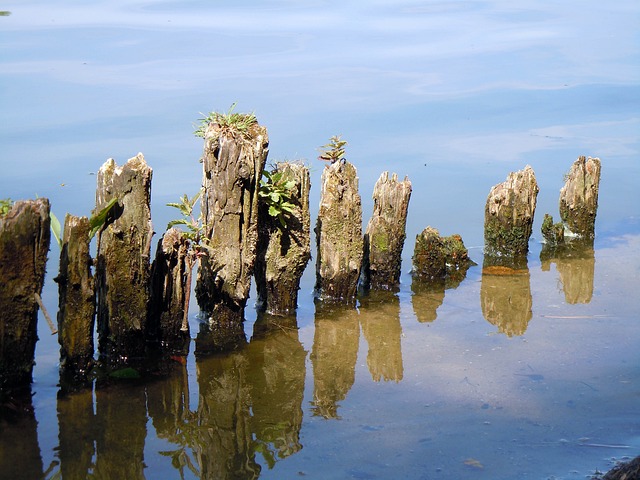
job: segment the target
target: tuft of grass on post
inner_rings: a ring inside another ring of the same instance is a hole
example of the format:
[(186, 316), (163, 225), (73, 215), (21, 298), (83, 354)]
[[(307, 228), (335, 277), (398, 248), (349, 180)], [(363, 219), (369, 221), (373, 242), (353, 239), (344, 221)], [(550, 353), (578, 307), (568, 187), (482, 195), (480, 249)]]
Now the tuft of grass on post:
[(249, 135), (249, 130), (253, 125), (257, 124), (257, 118), (254, 113), (244, 114), (233, 112), (237, 104), (235, 101), (226, 113), (215, 112), (211, 112), (207, 114), (199, 113), (204, 116), (199, 119), (197, 124), (194, 125), (195, 128), (194, 135), (198, 137), (204, 138), (206, 130), (210, 124), (214, 124), (234, 135), (238, 134), (245, 137)]

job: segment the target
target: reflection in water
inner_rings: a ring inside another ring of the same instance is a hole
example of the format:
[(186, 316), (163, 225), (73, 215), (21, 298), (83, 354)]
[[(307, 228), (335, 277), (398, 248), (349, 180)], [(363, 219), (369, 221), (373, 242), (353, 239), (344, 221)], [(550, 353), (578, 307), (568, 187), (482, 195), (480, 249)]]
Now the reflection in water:
[(13, 392), (11, 397), (4, 397), (0, 391), (0, 472), (3, 478), (11, 479), (18, 478), (43, 478), (43, 467), (37, 434), (37, 423), (33, 409), (31, 388), (26, 388), (20, 392)]
[(524, 334), (532, 317), (532, 297), (530, 287), (530, 273), (526, 262), (526, 257), (518, 258), (505, 264), (504, 257), (495, 262), (493, 257), (485, 256), (483, 268), (480, 296), (482, 311), (484, 318), (493, 325), (497, 326), (499, 331), (509, 336), (518, 336)]
[(412, 304), (415, 316), (419, 322), (423, 323), (436, 321), (437, 315), (437, 310), (443, 303), (446, 289), (456, 289), (466, 277), (467, 272), (469, 267), (476, 264), (471, 262), (456, 269), (447, 269), (447, 275), (443, 278), (423, 278), (413, 275), (411, 287), (412, 295)]
[(313, 410), (314, 414), (326, 418), (339, 418), (337, 411), (339, 402), (343, 400), (353, 385), (355, 378), (355, 371), (359, 342), (359, 322), (357, 310), (342, 305), (333, 305), (329, 302), (317, 301), (316, 305), (315, 326), (313, 349), (310, 357), (313, 365), (314, 391)]
[(360, 314), (360, 321), (363, 333), (369, 348), (367, 358), (367, 364), (373, 380), (377, 382), (381, 380), (388, 381), (392, 380), (398, 382), (403, 379), (403, 368), (401, 346), (401, 340), (402, 330), (400, 320), (400, 305), (398, 296), (391, 291), (372, 291), (361, 299)]
[[(144, 449), (146, 434), (146, 404), (145, 391), (142, 385), (112, 385), (101, 388), (96, 385), (96, 412), (94, 425), (96, 434), (96, 457), (94, 474), (96, 478), (144, 479)], [(90, 436), (91, 430), (83, 432)]]
[(63, 479), (84, 478), (92, 470), (95, 450), (95, 435), (99, 432), (95, 431), (95, 421), (93, 407), (93, 393), (91, 389), (86, 389), (75, 393), (64, 394), (59, 392), (57, 402), (57, 409), (59, 429), (59, 448), (60, 470)]
[(592, 298), (594, 285), (595, 257), (592, 239), (584, 240), (576, 239), (554, 247), (544, 244), (540, 256), (542, 271), (549, 271), (551, 263), (555, 263), (564, 292), (567, 304), (589, 303)]

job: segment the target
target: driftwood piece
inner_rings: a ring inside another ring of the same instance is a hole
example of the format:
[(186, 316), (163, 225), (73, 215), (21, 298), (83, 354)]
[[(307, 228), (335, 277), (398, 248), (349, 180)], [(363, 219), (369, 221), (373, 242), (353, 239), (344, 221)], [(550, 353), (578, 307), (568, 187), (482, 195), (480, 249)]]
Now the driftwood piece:
[(35, 200), (17, 201), (5, 215), (0, 216), (0, 277), (2, 284), (0, 291), (0, 375), (0, 388), (29, 384), (32, 379), (37, 330), (38, 306), (35, 295), (41, 295), (44, 280), (47, 257), (50, 241), (50, 205), (46, 197)]
[(395, 289), (399, 286), (402, 260), (401, 256), (406, 236), (406, 223), (408, 207), (412, 189), (411, 183), (407, 177), (400, 183), (395, 173), (389, 178), (388, 172), (383, 172), (374, 187), (373, 196), (374, 203), (372, 216), (367, 226), (364, 238), (363, 277), (363, 284), (364, 288), (381, 289)]
[(294, 206), (292, 212), (283, 217), (286, 226), (282, 226), (278, 218), (270, 215), (268, 211), (268, 203), (260, 201), (258, 251), (255, 269), (255, 275), (259, 307), (268, 313), (276, 315), (285, 315), (293, 313), (296, 309), (300, 280), (310, 258), (310, 223), (309, 200), (310, 181), (309, 168), (301, 164), (283, 162), (277, 164), (273, 173), (282, 173), (282, 182), (291, 181), (296, 183), (291, 190), (291, 202)]
[(510, 256), (525, 255), (528, 251), (528, 243), (531, 235), (537, 199), (538, 187), (533, 169), (527, 165), (523, 170), (510, 173), (505, 182), (494, 186), (491, 190), (486, 201), (484, 230), (485, 246), (485, 253), (491, 255), (501, 255)]
[(358, 192), (358, 179), (356, 169), (351, 163), (343, 160), (326, 166), (322, 173), (320, 206), (315, 230), (317, 242), (316, 277), (315, 288), (319, 298), (351, 302), (355, 298), (362, 264), (363, 251), (361, 198)]
[(119, 168), (113, 159), (107, 160), (97, 174), (96, 212), (102, 210), (112, 198), (118, 198), (112, 217), (98, 233), (96, 280), (97, 304), (97, 324), (99, 336), (99, 350), (108, 362), (115, 364), (141, 358), (145, 352), (145, 333), (149, 297), (151, 240), (153, 233), (150, 211), (150, 199), (152, 172), (141, 153), (131, 159), (123, 166)]
[(189, 350), (190, 336), (188, 319), (189, 295), (191, 286), (192, 258), (189, 241), (180, 230), (171, 227), (163, 236), (158, 243), (155, 260), (152, 265), (151, 282), (151, 303), (150, 301), (147, 335), (151, 343), (165, 353), (171, 355), (187, 355)]
[(595, 234), (595, 220), (597, 211), (601, 164), (600, 159), (581, 156), (575, 161), (566, 177), (565, 183), (560, 192), (559, 206), (561, 219), (572, 233), (585, 238), (593, 238)]
[(65, 375), (79, 380), (86, 378), (94, 362), (94, 354), (95, 294), (93, 275), (91, 271), (92, 261), (90, 250), (90, 225), (88, 217), (79, 217), (67, 214), (65, 220), (60, 258), (59, 275), (55, 279), (58, 284), (59, 296), (59, 309), (57, 317), (59, 334), (58, 339), (60, 346), (60, 366)]
[[(202, 213), (209, 245), (209, 254), (201, 258), (196, 287), (197, 302), (208, 320), (201, 327), (200, 351), (204, 353), (207, 349), (205, 344), (208, 340), (226, 343), (225, 336), (227, 331), (230, 346), (236, 345), (243, 332), (244, 309), (249, 296), (250, 284), (256, 257), (258, 230), (258, 190), (268, 151), (268, 137), (266, 128), (255, 123), (243, 132), (213, 123), (206, 128), (203, 158), (203, 182)], [(214, 335), (207, 335), (206, 328), (210, 329)], [(214, 350), (221, 346), (211, 346)]]

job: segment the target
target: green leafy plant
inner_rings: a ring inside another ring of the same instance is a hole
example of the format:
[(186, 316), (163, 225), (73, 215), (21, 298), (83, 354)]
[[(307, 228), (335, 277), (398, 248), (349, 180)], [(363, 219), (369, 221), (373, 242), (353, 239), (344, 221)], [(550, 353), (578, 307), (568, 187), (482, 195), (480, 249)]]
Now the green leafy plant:
[(323, 146), (319, 149), (321, 153), (318, 159), (329, 162), (332, 164), (336, 162), (344, 159), (345, 151), (345, 147), (348, 143), (341, 139), (341, 135), (331, 136), (329, 143)]
[(215, 112), (211, 112), (207, 115), (200, 113), (204, 117), (199, 119), (195, 127), (194, 135), (198, 137), (204, 138), (207, 127), (211, 124), (217, 124), (223, 129), (232, 134), (239, 134), (243, 136), (248, 136), (250, 127), (257, 124), (257, 118), (253, 112), (249, 114), (243, 114), (234, 112), (237, 103), (234, 102), (226, 113)]
[[(104, 227), (114, 207), (118, 202), (118, 198), (117, 197), (110, 200), (107, 205), (90, 217), (89, 222), (90, 227), (89, 240), (92, 240), (93, 238), (100, 229)], [(50, 212), (50, 228), (60, 248), (62, 248), (63, 229), (59, 220), (53, 212)]]
[(259, 196), (267, 207), (269, 215), (277, 219), (282, 228), (286, 228), (286, 217), (294, 212), (295, 205), (292, 202), (292, 193), (296, 185), (296, 181), (283, 179), (283, 172), (273, 172), (263, 171), (263, 177), (260, 181)]
[(7, 214), (11, 209), (13, 205), (13, 201), (9, 198), (5, 198), (7, 199), (0, 199), (0, 216), (3, 216)]

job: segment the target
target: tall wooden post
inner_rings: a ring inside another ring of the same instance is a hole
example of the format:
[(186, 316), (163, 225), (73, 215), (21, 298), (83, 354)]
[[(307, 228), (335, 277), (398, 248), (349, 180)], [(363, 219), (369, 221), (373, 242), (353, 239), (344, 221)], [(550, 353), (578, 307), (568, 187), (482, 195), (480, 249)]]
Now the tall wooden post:
[(46, 197), (35, 200), (17, 201), (6, 214), (0, 216), (0, 280), (2, 284), (0, 291), (0, 376), (0, 390), (4, 388), (29, 384), (32, 378), (37, 331), (38, 305), (36, 298), (41, 294), (44, 281), (45, 270), (50, 241), (50, 205)]
[(233, 127), (211, 123), (206, 130), (203, 160), (203, 183), (202, 212), (209, 244), (208, 255), (201, 258), (196, 287), (196, 294), (199, 306), (207, 318), (196, 345), (197, 351), (204, 353), (211, 349), (225, 348), (224, 345), (206, 345), (211, 341), (235, 346), (244, 334), (242, 327), (245, 306), (248, 298), (256, 254), (258, 234), (258, 190), (268, 151), (268, 137), (266, 128), (254, 122), (247, 130), (237, 131)]
[(491, 190), (486, 201), (484, 232), (486, 254), (498, 256), (514, 256), (525, 255), (528, 251), (528, 243), (531, 235), (537, 199), (538, 187), (533, 169), (527, 165), (523, 170), (509, 174), (505, 182), (494, 186)]
[(100, 353), (111, 364), (129, 363), (143, 357), (145, 353), (145, 334), (149, 298), (150, 258), (151, 241), (153, 233), (150, 210), (150, 199), (152, 172), (141, 153), (131, 159), (123, 166), (119, 168), (113, 159), (107, 160), (97, 174), (96, 212), (102, 210), (112, 198), (118, 198), (118, 203), (112, 210), (113, 216), (98, 233), (96, 280), (97, 302), (97, 317)]
[(301, 164), (283, 162), (277, 164), (272, 174), (281, 174), (280, 182), (293, 182), (294, 186), (290, 190), (290, 201), (293, 212), (283, 212), (280, 219), (269, 214), (269, 204), (265, 201), (260, 201), (258, 252), (255, 270), (258, 304), (268, 313), (274, 315), (288, 315), (296, 310), (300, 280), (310, 258), (310, 222), (309, 201), (310, 179), (308, 167)]
[(315, 230), (317, 243), (316, 278), (316, 291), (321, 299), (332, 299), (350, 302), (355, 300), (362, 263), (363, 251), (361, 198), (358, 189), (358, 180), (356, 168), (344, 159), (326, 166), (322, 173), (320, 206)]
[(85, 380), (93, 364), (94, 358), (94, 343), (93, 339), (95, 318), (95, 292), (93, 276), (91, 272), (92, 260), (90, 253), (90, 226), (88, 217), (78, 217), (66, 214), (60, 259), (59, 275), (55, 279), (58, 284), (59, 298), (58, 324), (62, 375), (73, 380)]
[(566, 177), (566, 182), (560, 192), (559, 210), (561, 218), (571, 232), (585, 238), (593, 238), (595, 234), (595, 221), (598, 203), (598, 198), (601, 167), (600, 159), (581, 156), (575, 161)]
[(373, 214), (368, 224), (364, 237), (363, 278), (363, 284), (365, 288), (380, 289), (395, 289), (400, 285), (401, 256), (406, 236), (405, 230), (408, 207), (412, 189), (411, 183), (407, 177), (400, 183), (395, 173), (389, 178), (388, 172), (383, 172), (374, 187), (373, 196), (374, 203)]

